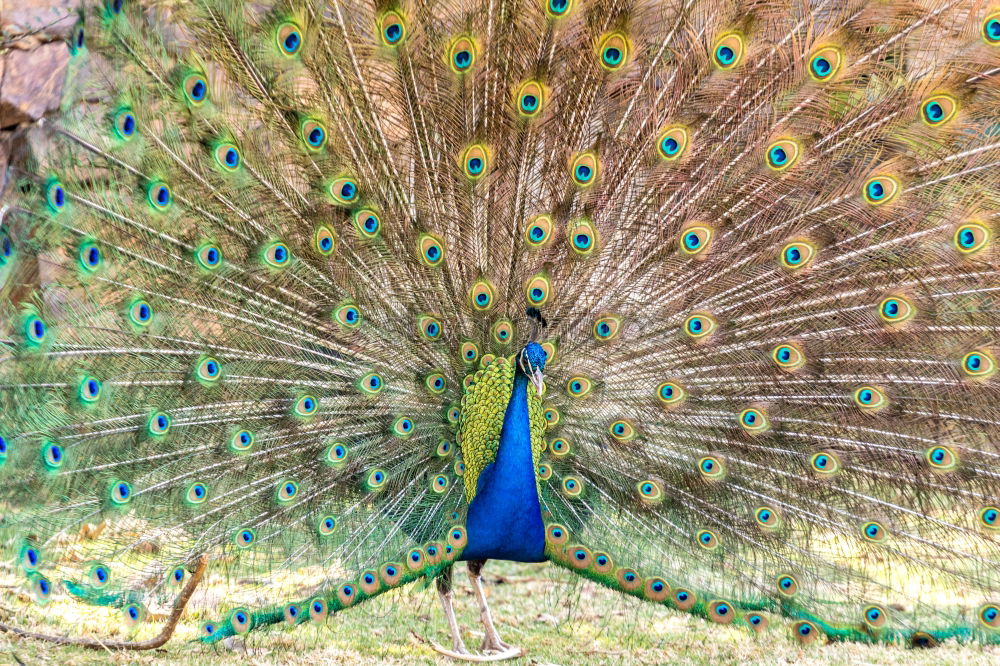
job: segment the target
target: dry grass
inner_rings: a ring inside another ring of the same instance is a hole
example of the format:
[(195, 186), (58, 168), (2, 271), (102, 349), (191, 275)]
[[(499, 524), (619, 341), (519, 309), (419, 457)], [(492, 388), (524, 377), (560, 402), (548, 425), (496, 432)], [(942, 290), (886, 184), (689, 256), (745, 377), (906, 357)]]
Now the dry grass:
[[(779, 621), (760, 637), (751, 637), (741, 630), (713, 625), (701, 620), (628, 599), (548, 565), (489, 564), (486, 572), (494, 611), (503, 639), (524, 648), (527, 656), (509, 663), (516, 664), (781, 664), (960, 664), (968, 666), (1000, 663), (1000, 647), (948, 644), (932, 650), (848, 644), (799, 646)], [(413, 637), (411, 632), (447, 645), (447, 630), (433, 588), (410, 586), (333, 617), (326, 623), (252, 633), (234, 649), (190, 643), (206, 614), (196, 607), (186, 616), (174, 639), (163, 649), (150, 653), (123, 653), (62, 647), (0, 635), (0, 663), (49, 664), (169, 664), (205, 666), (236, 663), (297, 665), (302, 664), (444, 664), (449, 662)], [(73, 629), (58, 612), (58, 601), (47, 607), (48, 621), (39, 612), (26, 613), (25, 602), (4, 594), (3, 616), (33, 617), (36, 631), (68, 633)], [(458, 613), (470, 649), (481, 640), (475, 603), (463, 575), (456, 576)], [(101, 627), (108, 636), (120, 632), (117, 624)], [(157, 623), (149, 623), (142, 636), (158, 631)], [(86, 620), (86, 627), (95, 627), (92, 619)], [(218, 596), (214, 590), (205, 590), (211, 596)]]

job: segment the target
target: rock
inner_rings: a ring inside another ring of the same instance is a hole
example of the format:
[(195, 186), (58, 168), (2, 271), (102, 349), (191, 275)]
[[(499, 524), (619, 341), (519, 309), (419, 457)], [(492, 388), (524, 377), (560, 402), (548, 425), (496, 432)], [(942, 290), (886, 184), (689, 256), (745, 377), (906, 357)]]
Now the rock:
[(16, 50), (9, 51), (4, 58), (2, 77), (0, 81), (0, 128), (40, 119), (45, 113), (59, 108), (69, 57), (68, 47), (62, 42), (52, 42), (30, 51)]
[(19, 31), (36, 31), (61, 37), (67, 36), (79, 19), (76, 9), (80, 4), (78, 0), (4, 0), (2, 18), (2, 24), (16, 26)]

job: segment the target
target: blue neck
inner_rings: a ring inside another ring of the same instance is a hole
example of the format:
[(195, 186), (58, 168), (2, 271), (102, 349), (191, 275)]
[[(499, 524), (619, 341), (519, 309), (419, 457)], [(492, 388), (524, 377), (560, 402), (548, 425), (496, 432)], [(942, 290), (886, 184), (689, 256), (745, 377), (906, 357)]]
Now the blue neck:
[(504, 418), (497, 457), (479, 476), (477, 492), (469, 508), (467, 522), (468, 544), (460, 557), (464, 560), (499, 559), (528, 562), (543, 561), (544, 531), (537, 489), (535, 465), (532, 455), (528, 406), (529, 379), (518, 370)]

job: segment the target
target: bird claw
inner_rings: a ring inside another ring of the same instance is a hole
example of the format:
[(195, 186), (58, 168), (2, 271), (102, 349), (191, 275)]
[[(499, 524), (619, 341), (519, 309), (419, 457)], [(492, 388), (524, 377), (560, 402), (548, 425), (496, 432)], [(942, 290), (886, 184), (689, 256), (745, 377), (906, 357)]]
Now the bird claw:
[(455, 644), (452, 649), (446, 648), (411, 631), (412, 636), (419, 642), (429, 646), (437, 653), (455, 660), (478, 663), (501, 661), (523, 656), (522, 648), (508, 646), (501, 641), (503, 648), (497, 651), (486, 652), (485, 646), (482, 654), (469, 653), (463, 644)]
[(483, 641), (480, 651), (486, 654), (501, 653), (514, 649), (516, 649), (497, 638), (491, 640), (488, 638)]
[(447, 649), (440, 646), (430, 641), (430, 647), (436, 652), (455, 660), (460, 661), (479, 663), (500, 661), (517, 658), (524, 655), (520, 647), (509, 647), (500, 651), (485, 651), (481, 654), (473, 654), (463, 649), (461, 652)]

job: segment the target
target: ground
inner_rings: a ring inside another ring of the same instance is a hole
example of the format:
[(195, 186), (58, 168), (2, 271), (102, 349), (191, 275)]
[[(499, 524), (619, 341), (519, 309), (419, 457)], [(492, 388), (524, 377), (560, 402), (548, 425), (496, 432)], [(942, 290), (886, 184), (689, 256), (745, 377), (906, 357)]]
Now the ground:
[[(526, 657), (506, 663), (519, 666), (551, 664), (684, 664), (717, 666), (727, 664), (960, 664), (970, 666), (1000, 663), (1000, 647), (948, 644), (928, 651), (895, 647), (842, 644), (799, 646), (785, 628), (774, 626), (759, 637), (636, 601), (575, 577), (548, 564), (522, 565), (490, 562), (484, 575), (491, 591), (491, 602), (502, 638), (525, 649)], [(183, 620), (183, 626), (163, 650), (143, 653), (124, 653), (57, 646), (0, 635), (0, 664), (159, 664), (207, 666), (238, 663), (291, 666), (301, 664), (449, 664), (417, 637), (448, 645), (447, 631), (433, 586), (422, 588), (411, 585), (329, 619), (327, 623), (253, 633), (233, 649), (189, 642), (203, 618), (197, 608)], [(482, 637), (475, 602), (464, 574), (457, 576), (456, 606), (469, 648), (477, 646)], [(0, 608), (0, 615), (8, 616), (9, 609)]]

